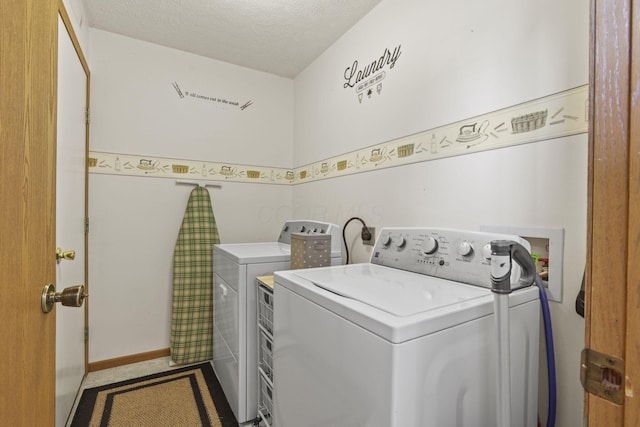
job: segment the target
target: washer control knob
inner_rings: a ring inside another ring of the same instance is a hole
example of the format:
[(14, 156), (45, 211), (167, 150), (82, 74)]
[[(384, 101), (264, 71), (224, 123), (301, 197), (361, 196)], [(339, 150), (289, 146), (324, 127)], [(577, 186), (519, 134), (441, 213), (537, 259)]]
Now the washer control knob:
[(491, 247), (490, 243), (487, 243), (482, 249), (481, 254), (482, 252), (482, 257), (487, 260), (490, 260), (492, 251), (491, 252)]
[(473, 246), (469, 243), (470, 242), (464, 241), (458, 245), (457, 250), (458, 254), (462, 256), (468, 256), (472, 254), (473, 252)]
[(395, 244), (396, 247), (399, 248), (403, 248), (406, 244), (406, 240), (404, 237), (400, 236), (397, 240)]
[(300, 231), (301, 233), (305, 231), (306, 229), (307, 228), (303, 225), (301, 226), (300, 227), (299, 233)]
[(422, 250), (425, 255), (430, 255), (436, 252), (438, 248), (438, 242), (435, 238), (430, 236), (424, 241), (422, 246)]
[(383, 236), (381, 241), (383, 246), (388, 248), (392, 241), (391, 236), (387, 235), (385, 236)]

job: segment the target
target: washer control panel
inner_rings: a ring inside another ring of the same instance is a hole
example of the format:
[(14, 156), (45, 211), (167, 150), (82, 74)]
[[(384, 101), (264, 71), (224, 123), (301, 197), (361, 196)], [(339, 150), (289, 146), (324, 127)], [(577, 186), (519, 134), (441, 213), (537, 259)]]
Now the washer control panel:
[[(491, 288), (490, 273), (491, 250), (490, 241), (495, 240), (514, 240), (530, 251), (530, 243), (518, 236), (493, 233), (450, 229), (430, 228), (383, 228), (380, 232), (372, 253), (370, 262), (376, 264), (441, 278), (488, 288)], [(511, 281), (514, 290), (517, 286), (521, 271), (519, 265), (513, 262)]]

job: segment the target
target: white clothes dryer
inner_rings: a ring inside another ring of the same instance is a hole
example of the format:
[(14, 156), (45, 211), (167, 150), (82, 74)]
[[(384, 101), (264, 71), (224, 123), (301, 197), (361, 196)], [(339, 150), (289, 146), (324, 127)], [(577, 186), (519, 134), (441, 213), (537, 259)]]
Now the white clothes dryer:
[(277, 270), (286, 270), (290, 268), (291, 248), (291, 233), (324, 234), (331, 235), (331, 265), (338, 265), (342, 263), (341, 254), (341, 230), (336, 224), (306, 220), (291, 220), (286, 221), (276, 242), (245, 243), (233, 244), (218, 244), (214, 246), (213, 260), (214, 282), (214, 346), (213, 367), (227, 399), (238, 422), (242, 423), (254, 420), (258, 415), (258, 374), (257, 359), (258, 345), (256, 276), (270, 275)]
[[(497, 409), (497, 339), (490, 276), (490, 240), (514, 240), (529, 249), (529, 243), (516, 236), (427, 228), (383, 228), (368, 263), (279, 272), (275, 273), (273, 366), (273, 424), (279, 427), (320, 426), (414, 427), (495, 426)], [(512, 427), (535, 427), (537, 422), (539, 311), (538, 289), (532, 286), (515, 290), (509, 295), (512, 408)], [(513, 289), (518, 286), (520, 267), (514, 264), (511, 280)]]

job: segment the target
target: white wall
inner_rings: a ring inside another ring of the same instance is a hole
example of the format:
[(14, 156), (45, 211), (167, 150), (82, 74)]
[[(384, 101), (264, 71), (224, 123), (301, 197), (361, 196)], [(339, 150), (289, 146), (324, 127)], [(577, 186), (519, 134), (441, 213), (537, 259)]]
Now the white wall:
[[(293, 106), (293, 86), (291, 80), (114, 34), (92, 28), (91, 34), (92, 107), (91, 138), (91, 150), (117, 152), (192, 160), (203, 160), (284, 167), (291, 167), (292, 158)], [(217, 102), (189, 97), (180, 98), (172, 83), (177, 83), (183, 93), (188, 91), (200, 95), (244, 103), (252, 100), (252, 105), (244, 110)]]
[[(293, 81), (98, 30), (90, 30), (92, 86), (90, 150), (195, 160), (234, 162), (245, 164), (292, 167)], [(90, 316), (89, 362), (95, 362), (169, 347), (173, 250), (191, 187), (176, 186), (173, 179), (92, 174), (89, 179), (90, 247), (89, 260)], [(209, 190), (222, 242), (265, 241), (276, 240), (283, 222), (291, 214), (291, 190), (286, 185), (223, 183), (223, 188)], [(250, 100), (254, 103), (243, 111), (238, 107), (196, 98), (180, 98), (173, 85), (176, 81), (183, 91), (244, 103)]]
[[(425, 2), (420, 0), (383, 1), (295, 79), (295, 149), (294, 164), (298, 166), (374, 144), (507, 107), (588, 83), (588, 8), (579, 0), (556, 2), (546, 0), (537, 2), (493, 0), (479, 2), (464, 0), (441, 0)], [(391, 50), (400, 44), (402, 53), (393, 69), (385, 68), (386, 73), (381, 94), (359, 103), (353, 88), (343, 89), (345, 69), (357, 59), (361, 66), (379, 58), (387, 47)]]
[[(90, 316), (89, 361), (93, 362), (161, 349), (169, 348), (172, 284), (172, 259), (174, 247), (191, 188), (187, 186), (176, 186), (173, 180), (103, 175), (90, 175)], [(222, 190), (210, 189), (213, 208), (222, 242), (276, 240), (281, 225), (290, 211), (290, 188), (283, 186), (270, 186), (254, 184), (223, 183)]]
[[(295, 162), (296, 167), (346, 152), (524, 102), (588, 83), (588, 5), (581, 1), (455, 1), (385, 0), (295, 79)], [(574, 306), (586, 259), (587, 134), (508, 148), (370, 172), (293, 186), (294, 213), (318, 212), (326, 220), (342, 224), (352, 215), (361, 216), (370, 226), (440, 226), (475, 229), (487, 223), (533, 227), (558, 226), (565, 228), (564, 267), (564, 302), (552, 304), (558, 376), (558, 426), (573, 426), (582, 424), (582, 390), (579, 380), (580, 353), (584, 344), (584, 321), (575, 313)], [(343, 71), (357, 59), (363, 65), (400, 44), (402, 52), (393, 69), (387, 67), (382, 92), (359, 102), (353, 88), (343, 89)], [(360, 223), (346, 230), (354, 262), (366, 261), (370, 252), (358, 242)], [(546, 404), (542, 402), (544, 422)]]

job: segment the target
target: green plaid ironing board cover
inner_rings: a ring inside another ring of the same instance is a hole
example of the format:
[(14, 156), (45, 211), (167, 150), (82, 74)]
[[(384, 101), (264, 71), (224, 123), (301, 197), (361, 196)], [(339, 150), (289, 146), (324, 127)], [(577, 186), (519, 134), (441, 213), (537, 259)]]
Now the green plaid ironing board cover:
[(219, 243), (219, 236), (212, 208), (208, 189), (198, 186), (191, 192), (174, 250), (172, 315), (170, 343), (172, 360), (178, 365), (213, 359), (213, 245)]

